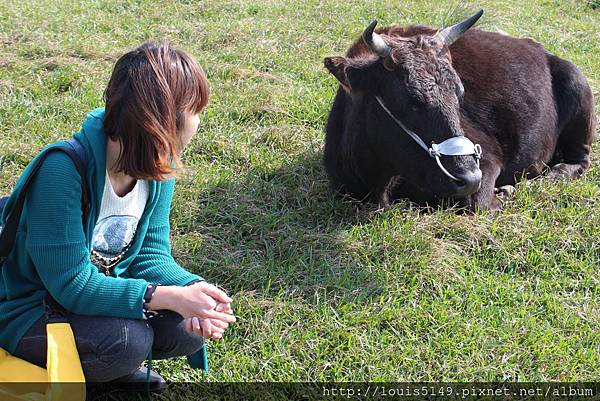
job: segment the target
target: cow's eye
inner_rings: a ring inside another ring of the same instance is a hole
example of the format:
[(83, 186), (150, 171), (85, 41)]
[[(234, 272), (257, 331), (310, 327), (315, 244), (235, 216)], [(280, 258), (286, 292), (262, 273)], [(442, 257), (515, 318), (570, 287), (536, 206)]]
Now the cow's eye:
[(409, 105), (410, 109), (414, 112), (421, 112), (425, 110), (426, 106), (423, 102), (418, 99), (413, 97), (409, 101)]

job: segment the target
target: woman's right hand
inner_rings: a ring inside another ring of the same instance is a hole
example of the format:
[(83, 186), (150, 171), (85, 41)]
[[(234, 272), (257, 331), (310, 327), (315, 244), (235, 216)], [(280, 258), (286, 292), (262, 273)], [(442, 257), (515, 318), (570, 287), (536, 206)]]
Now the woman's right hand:
[[(229, 325), (229, 323), (216, 319), (200, 319), (197, 317), (185, 318), (185, 327), (188, 332), (207, 338), (211, 338), (215, 340), (222, 338), (225, 330)], [(233, 314), (231, 307), (231, 303), (225, 303), (221, 302), (216, 304), (215, 310), (218, 312), (223, 312), (229, 314)], [(220, 297), (222, 299), (226, 298)]]
[(215, 286), (202, 281), (189, 286), (182, 287), (172, 286), (158, 286), (148, 306), (151, 310), (170, 309), (180, 314), (186, 320), (185, 324), (188, 331), (201, 335), (207, 338), (220, 338), (229, 324), (237, 321), (231, 310), (232, 299)]
[(233, 301), (225, 293), (213, 285), (204, 282), (200, 282), (193, 285), (185, 287), (178, 287), (179, 292), (177, 301), (173, 306), (173, 310), (180, 314), (185, 318), (196, 317), (202, 320), (206, 319), (217, 320), (227, 323), (232, 323), (237, 320), (230, 312), (230, 308), (223, 310), (216, 310), (218, 304), (229, 304)]

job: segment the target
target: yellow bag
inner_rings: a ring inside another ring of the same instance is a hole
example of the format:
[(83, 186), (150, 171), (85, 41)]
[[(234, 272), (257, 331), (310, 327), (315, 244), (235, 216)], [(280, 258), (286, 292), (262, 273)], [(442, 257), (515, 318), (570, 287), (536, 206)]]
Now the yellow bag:
[(69, 324), (64, 322), (53, 323), (49, 322), (46, 326), (47, 336), (47, 365), (46, 369), (40, 367), (11, 355), (0, 347), (0, 400), (5, 401), (85, 401), (86, 395), (85, 380), (72, 330)]
[[(85, 380), (72, 330), (63, 313), (58, 312), (58, 319), (52, 317), (53, 313), (64, 309), (48, 295), (44, 301), (47, 319), (46, 327), (47, 337), (47, 368), (45, 369), (13, 356), (0, 347), (0, 401), (84, 401), (86, 397)], [(47, 147), (27, 168), (27, 175), (9, 210), (5, 210), (13, 196), (0, 197), (0, 271), (13, 248), (28, 189), (46, 156), (54, 151), (64, 152), (72, 159), (81, 177), (82, 189), (82, 220), (85, 224), (89, 207), (89, 190), (86, 184), (85, 167), (88, 161), (85, 149), (77, 140), (72, 139), (59, 146)]]

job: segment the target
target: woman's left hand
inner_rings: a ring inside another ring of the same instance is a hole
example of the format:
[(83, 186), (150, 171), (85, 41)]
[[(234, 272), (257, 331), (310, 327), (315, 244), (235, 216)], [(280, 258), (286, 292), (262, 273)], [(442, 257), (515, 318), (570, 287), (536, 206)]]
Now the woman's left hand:
[(188, 332), (201, 336), (205, 338), (211, 338), (215, 340), (221, 339), (224, 333), (225, 327), (219, 327), (226, 324), (226, 326), (229, 324), (217, 320), (213, 322), (211, 319), (204, 319), (202, 320), (196, 317), (195, 317), (185, 319), (185, 327)]
[(231, 306), (231, 303), (218, 303), (215, 308), (216, 311), (218, 312), (222, 312), (230, 314), (234, 314), (233, 313)]
[[(201, 319), (194, 317), (185, 319), (185, 326), (187, 331), (206, 338), (211, 338), (215, 340), (221, 339), (225, 330), (230, 324), (217, 319)], [(216, 311), (232, 314), (233, 312), (230, 303), (219, 303), (215, 308)]]
[[(218, 319), (212, 319), (208, 318), (202, 319), (198, 317), (192, 317), (185, 319), (185, 326), (188, 332), (208, 338), (211, 338), (216, 340), (222, 338), (225, 330), (230, 324), (226, 322)], [(199, 286), (204, 293), (212, 297), (217, 303), (214, 310), (221, 313), (233, 314), (231, 306), (231, 299), (222, 291), (215, 286), (202, 281), (191, 285), (192, 286)]]

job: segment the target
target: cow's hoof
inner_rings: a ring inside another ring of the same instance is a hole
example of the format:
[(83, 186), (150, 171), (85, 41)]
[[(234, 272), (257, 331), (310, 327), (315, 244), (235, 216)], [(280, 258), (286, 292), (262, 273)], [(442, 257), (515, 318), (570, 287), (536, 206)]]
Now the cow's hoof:
[(566, 179), (575, 178), (579, 176), (584, 172), (585, 168), (578, 164), (559, 163), (559, 164), (554, 165), (551, 169), (549, 176), (553, 179), (558, 180), (564, 180)]
[(498, 188), (495, 188), (494, 191), (497, 197), (501, 199), (505, 199), (505, 198), (513, 196), (515, 192), (515, 187), (511, 185), (505, 185)]
[(493, 196), (488, 206), (488, 213), (491, 217), (503, 210), (504, 204), (504, 200), (502, 199), (497, 196)]

